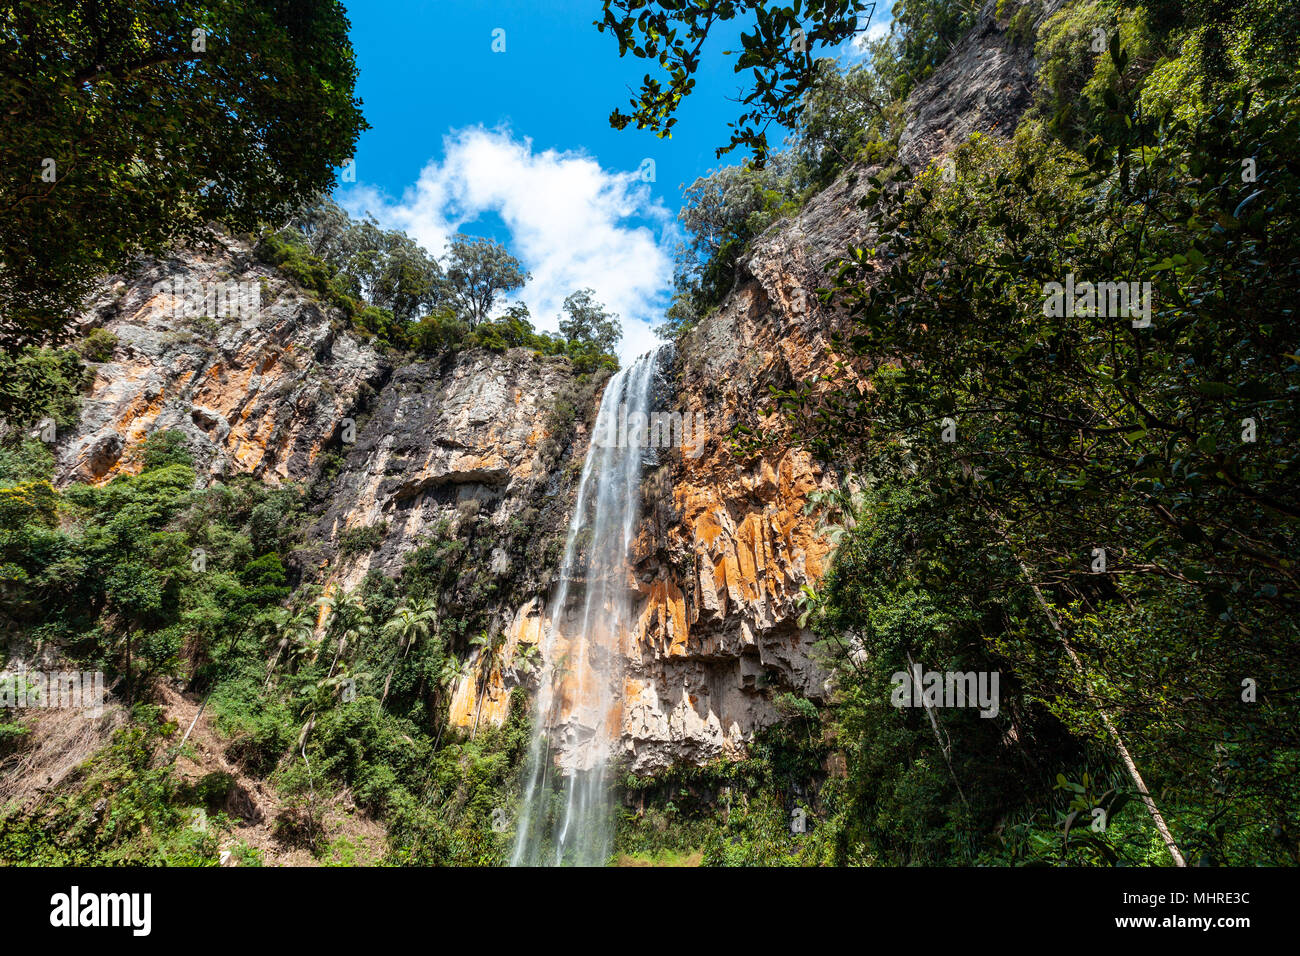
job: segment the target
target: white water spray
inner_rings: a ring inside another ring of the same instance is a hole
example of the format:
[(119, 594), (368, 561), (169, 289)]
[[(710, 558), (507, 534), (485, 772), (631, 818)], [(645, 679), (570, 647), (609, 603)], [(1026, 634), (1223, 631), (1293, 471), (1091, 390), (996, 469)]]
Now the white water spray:
[[(606, 795), (606, 772), (620, 734), (626, 640), (630, 632), (631, 588), (628, 558), (639, 510), (639, 484), (644, 442), (639, 434), (621, 442), (618, 427), (620, 406), (630, 420), (635, 414), (648, 415), (661, 346), (612, 376), (604, 392), (581, 475), (555, 596), (544, 635), (543, 662), (529, 762), (529, 774), (517, 827), (511, 865), (603, 865), (612, 846), (612, 809)], [(559, 789), (553, 787), (552, 772), (560, 773)]]

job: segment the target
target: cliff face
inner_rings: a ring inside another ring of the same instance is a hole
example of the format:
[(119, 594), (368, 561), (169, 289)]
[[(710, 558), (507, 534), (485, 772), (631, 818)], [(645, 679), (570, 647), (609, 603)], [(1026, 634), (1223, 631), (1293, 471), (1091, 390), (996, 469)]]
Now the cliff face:
[[(520, 643), (540, 643), (540, 597), (555, 574), (571, 501), (575, 466), (581, 466), (583, 427), (576, 427), (578, 441), (562, 446), (552, 431), (552, 404), (574, 384), (573, 368), (566, 360), (544, 359), (517, 348), (500, 355), (478, 350), (447, 357), (437, 364), (418, 363), (398, 368), (378, 395), (341, 462), (338, 478), (323, 484), (315, 507), (321, 514), (308, 533), (301, 559), (305, 575), (334, 592), (354, 589), (369, 572), (399, 575), (407, 555), (420, 546), (452, 538), (465, 544), (453, 594), (443, 595), (487, 616), (489, 630), (506, 632), (505, 659), (508, 665)], [(482, 675), (477, 655), (452, 692), (450, 720), (464, 729), (476, 722), (499, 723), (506, 718), (513, 675), (507, 667)], [(347, 535), (372, 528), (377, 545), (357, 552), (341, 546)], [(480, 687), (485, 698), (480, 708), (475, 694)]]
[[(332, 579), (344, 589), (352, 589), (370, 569), (396, 575), (407, 552), (441, 522), (456, 527), (468, 517), (488, 521), (502, 541), (492, 552), (492, 566), (503, 571), (523, 555), (510, 553), (508, 524), (522, 514), (534, 523), (537, 513), (561, 488), (546, 489), (560, 460), (545, 456), (546, 421), (554, 395), (574, 379), (567, 361), (549, 361), (517, 348), (501, 355), (477, 350), (446, 357), (440, 364), (409, 364), (394, 371), (357, 430), (355, 443), (347, 449), (338, 475), (319, 504), (323, 513), (307, 536), (313, 542), (335, 542), (349, 530), (379, 527), (383, 532), (375, 550), (339, 557)], [(324, 548), (325, 558), (334, 557), (334, 549)]]
[[(143, 441), (156, 430), (183, 430), (200, 475), (251, 473), (271, 483), (309, 480), (317, 472), (321, 450), (367, 393), (381, 383), (388, 370), (376, 351), (337, 331), (324, 309), (254, 259), (246, 245), (233, 241), (211, 254), (190, 253), (147, 267), (132, 278), (113, 281), (85, 319), (104, 326), (118, 338), (110, 360), (94, 366), (95, 380), (83, 402), (81, 422), (74, 435), (63, 437), (57, 448), (57, 481), (98, 483), (140, 470)], [(244, 292), (235, 314), (218, 317), (193, 292), (222, 288)]]
[[(56, 481), (100, 483), (141, 470), (144, 443), (156, 431), (182, 431), (201, 482), (245, 472), (274, 485), (290, 481), (312, 488), (308, 509), (316, 515), (294, 560), (299, 582), (319, 584), (331, 595), (349, 591), (372, 571), (396, 577), (409, 552), (439, 539), (471, 540), (456, 587), (494, 629), (506, 629), (512, 655), (521, 634), (536, 644), (541, 595), (556, 571), (557, 536), (562, 545), (575, 474), (585, 448), (584, 407), (574, 424), (552, 414), (558, 396), (579, 402), (571, 363), (518, 349), (502, 353), (474, 350), (397, 365), (346, 330), (340, 317), (255, 260), (248, 245), (228, 240), (223, 248), (144, 265), (133, 277), (113, 279), (83, 319), (85, 326), (100, 326), (117, 339), (107, 360), (96, 364), (77, 428), (58, 437)], [(510, 688), (500, 671), (483, 680), (472, 666), (453, 693), (452, 721), (459, 726), (505, 719)], [(231, 315), (218, 314), (228, 291), (235, 299)], [(477, 707), (477, 687), (484, 687), (488, 699)]]
[[(586, 441), (583, 425), (600, 395), (587, 393), (574, 429), (551, 414), (558, 394), (579, 400), (570, 365), (517, 349), (503, 354), (474, 351), (397, 365), (350, 334), (331, 314), (232, 242), (219, 254), (182, 256), (112, 285), (87, 317), (118, 337), (112, 358), (98, 366), (78, 430), (59, 437), (58, 481), (101, 481), (138, 470), (143, 439), (160, 428), (182, 429), (203, 476), (247, 472), (274, 484), (289, 480), (312, 485), (314, 520), (298, 558), (298, 577), (335, 593), (353, 588), (371, 571), (396, 576), (410, 551), (442, 537), (471, 541), (461, 583), (473, 578), (481, 611), (506, 637), (503, 667), (484, 675), (476, 658), (451, 695), (453, 724), (504, 721), (511, 686), (522, 679), (509, 665), (520, 646), (539, 643)], [(837, 365), (829, 344), (842, 317), (819, 301), (815, 290), (830, 284), (833, 262), (852, 245), (869, 242), (871, 212), (860, 207), (870, 169), (852, 168), (810, 202), (797, 218), (780, 222), (753, 243), (732, 291), (665, 362), (659, 406), (681, 412), (693, 426), (687, 447), (656, 452), (642, 484), (642, 512), (628, 576), (638, 623), (624, 643), (627, 655), (621, 717), (622, 749), (636, 772), (742, 754), (756, 731), (777, 720), (776, 695), (825, 696), (827, 675), (816, 662), (811, 635), (798, 625), (800, 588), (817, 583), (828, 567), (829, 546), (807, 508), (811, 494), (834, 486), (839, 477), (791, 440), (780, 423), (760, 417), (770, 390), (830, 373)], [(913, 93), (900, 146), (902, 160), (917, 170), (976, 131), (1008, 131), (1030, 100), (1033, 60), (1007, 38), (990, 5), (944, 65)], [(255, 309), (217, 321), (178, 315), (175, 278), (206, 283), (237, 281), (260, 291)], [(731, 430), (742, 422), (769, 438), (756, 453), (734, 453)], [(836, 372), (835, 388), (862, 387), (849, 373)]]
[[(785, 691), (820, 700), (825, 695), (827, 675), (816, 661), (812, 634), (798, 625), (801, 587), (816, 584), (825, 570), (830, 548), (808, 508), (810, 494), (836, 486), (837, 478), (792, 441), (779, 424), (758, 418), (772, 387), (784, 387), (826, 372), (835, 364), (829, 338), (840, 320), (815, 297), (829, 262), (867, 234), (867, 217), (856, 205), (867, 187), (861, 171), (843, 177), (812, 200), (799, 217), (779, 224), (755, 242), (729, 297), (682, 341), (676, 367), (679, 406), (698, 426), (695, 446), (673, 455), (647, 482), (647, 515), (633, 552), (641, 603), (624, 704), (624, 744), (635, 771), (653, 771), (675, 761), (702, 762), (721, 756), (740, 757), (755, 731), (777, 720), (776, 697)], [(743, 422), (768, 438), (756, 454), (736, 454), (732, 447), (733, 428)]]

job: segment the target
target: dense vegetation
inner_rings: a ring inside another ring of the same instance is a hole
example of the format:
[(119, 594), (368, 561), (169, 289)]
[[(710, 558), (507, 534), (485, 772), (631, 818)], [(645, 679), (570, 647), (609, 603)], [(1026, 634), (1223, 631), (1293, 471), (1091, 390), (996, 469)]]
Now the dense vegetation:
[(103, 0), (93, 3), (50, 4), (23, 0), (0, 8), (0, 105), (8, 129), (0, 150), (0, 348), (56, 344), (69, 338), (79, 304), (103, 273), (120, 270), (140, 254), (158, 253), (177, 243), (200, 243), (213, 237), (213, 222), (241, 232), (281, 217), (314, 192), (332, 186), (338, 167), (348, 161), (364, 122), (354, 92), (357, 73), (343, 8), (336, 0), (300, 0), (291, 4), (256, 0)]
[[(1171, 862), (1147, 794), (1189, 863), (1299, 863), (1293, 808), (1299, 748), (1293, 690), (1300, 675), (1294, 556), (1298, 523), (1296, 300), (1300, 287), (1296, 219), (1300, 180), (1300, 105), (1295, 86), (1300, 31), (1273, 6), (1097, 3), (1069, 5), (1039, 26), (1040, 102), (1008, 143), (978, 137), (956, 152), (954, 176), (932, 169), (915, 179), (886, 161), (874, 176), (880, 240), (874, 248), (848, 250), (826, 303), (849, 317), (837, 350), (867, 385), (861, 394), (802, 383), (777, 395), (777, 410), (820, 454), (853, 470), (841, 495), (822, 503), (842, 537), (833, 571), (807, 609), (838, 668), (840, 695), (825, 716), (849, 758), (839, 858), (929, 862)], [(992, 720), (968, 710), (895, 711), (886, 707), (892, 675), (918, 661), (928, 670), (1001, 673), (1002, 709)], [(1150, 312), (1053, 308), (1049, 284), (1073, 281), (1150, 282)], [(1109, 41), (1092, 48), (1097, 25)], [(1088, 825), (1100, 807), (1107, 825)]]
[[(332, 860), (350, 848), (329, 843), (323, 821), (346, 794), (345, 806), (386, 822), (390, 841), (382, 850), (393, 862), (492, 862), (500, 849), (490, 824), (527, 739), (522, 699), (510, 724), (468, 736), (447, 727), (449, 692), (473, 643), (486, 643), (485, 595), (472, 568), (487, 569), (487, 554), (469, 519), (414, 552), (398, 582), (376, 575), (355, 592), (337, 596), (291, 586), (292, 551), (302, 545), (302, 488), (271, 489), (247, 475), (198, 490), (181, 432), (158, 432), (148, 440), (142, 472), (95, 487), (76, 485), (57, 493), (49, 484), (53, 461), (39, 440), (7, 447), (0, 461), (0, 616), (11, 652), (54, 648), (83, 668), (103, 670), (111, 692), (132, 711), (110, 740), (53, 793), (30, 805), (0, 809), (0, 860), (65, 865), (122, 862), (211, 864), (236, 825), (228, 809), (239, 783), (217, 769), (188, 784), (171, 773), (184, 728), (164, 722), (155, 701), (155, 681), (183, 675), (189, 688), (201, 694), (242, 775), (271, 782), (282, 806), (273, 830), (281, 839)], [(0, 725), (0, 764), (10, 771), (24, 759), (24, 717)], [(257, 862), (256, 849), (235, 843), (246, 862)], [(198, 810), (206, 812), (202, 829), (192, 826)], [(328, 610), (328, 626), (316, 627), (321, 610)]]
[(577, 290), (565, 300), (559, 336), (536, 331), (524, 303), (514, 302), (492, 315), (504, 296), (521, 288), (530, 276), (502, 244), (489, 238), (456, 235), (441, 262), (400, 231), (384, 230), (371, 218), (355, 220), (332, 201), (319, 197), (300, 208), (283, 228), (264, 232), (255, 250), (261, 260), (276, 267), (301, 287), (316, 293), (344, 311), (355, 331), (383, 347), (429, 355), (470, 348), (506, 349), (520, 346), (543, 354), (569, 357), (582, 375), (618, 366), (613, 353), (621, 333), (621, 322), (597, 301), (591, 289)]

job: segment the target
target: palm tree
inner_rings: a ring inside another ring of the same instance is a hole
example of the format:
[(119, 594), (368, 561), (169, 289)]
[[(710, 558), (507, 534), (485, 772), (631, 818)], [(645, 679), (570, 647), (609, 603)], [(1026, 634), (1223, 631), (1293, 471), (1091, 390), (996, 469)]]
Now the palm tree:
[[(360, 594), (354, 591), (347, 594), (341, 603), (329, 598), (331, 607), (338, 606), (337, 614), (333, 617), (334, 629), (340, 631), (335, 656), (328, 675), (332, 676), (341, 658), (350, 651), (353, 660), (362, 642), (371, 634), (373, 620), (367, 610)], [(321, 599), (317, 605), (328, 599)]]
[(539, 668), (539, 652), (536, 644), (525, 644), (518, 647), (511, 663), (511, 669), (517, 676), (527, 676)]
[(400, 639), (404, 658), (414, 643), (428, 636), (430, 629), (437, 625), (437, 609), (434, 603), (426, 599), (416, 599), (405, 603), (397, 609), (393, 617), (384, 626), (384, 632), (397, 635)]
[(314, 620), (305, 607), (295, 612), (289, 608), (276, 608), (267, 615), (265, 620), (270, 626), (271, 636), (276, 642), (275, 656), (268, 665), (266, 685), (269, 689), (274, 671), (285, 651), (292, 646), (300, 654), (304, 648), (311, 648), (314, 632)]
[(500, 668), (503, 662), (506, 637), (502, 631), (490, 636), (485, 630), (471, 640), (471, 645), (480, 649), (479, 662), (479, 685), (477, 697), (475, 718), (471, 734), (471, 740), (475, 737), (479, 723), (484, 696), (491, 674)]
[(435, 676), (435, 715), (438, 720), (438, 728), (433, 749), (436, 754), (440, 742), (441, 736), (450, 718), (441, 718), (445, 690), (453, 687), (469, 673), (469, 662), (449, 654), (441, 660)]
[[(396, 610), (393, 617), (382, 627), (383, 633), (397, 636), (403, 649), (402, 658), (406, 657), (412, 645), (428, 636), (431, 628), (436, 632), (437, 620), (437, 608), (434, 602), (425, 599), (407, 600)], [(395, 665), (388, 672), (380, 702), (382, 707), (388, 695), (393, 674), (395, 670)]]

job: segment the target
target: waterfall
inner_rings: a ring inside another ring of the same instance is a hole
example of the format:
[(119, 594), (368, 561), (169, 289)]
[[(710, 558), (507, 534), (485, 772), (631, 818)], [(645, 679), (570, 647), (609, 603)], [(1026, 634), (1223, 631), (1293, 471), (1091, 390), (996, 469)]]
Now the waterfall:
[(623, 670), (631, 611), (628, 555), (638, 515), (639, 484), (646, 431), (634, 425), (648, 418), (654, 376), (662, 345), (613, 375), (604, 392), (582, 470), (557, 585), (543, 639), (543, 661), (525, 791), (517, 826), (511, 865), (604, 865), (612, 846), (612, 809), (606, 797), (606, 773), (620, 734)]

